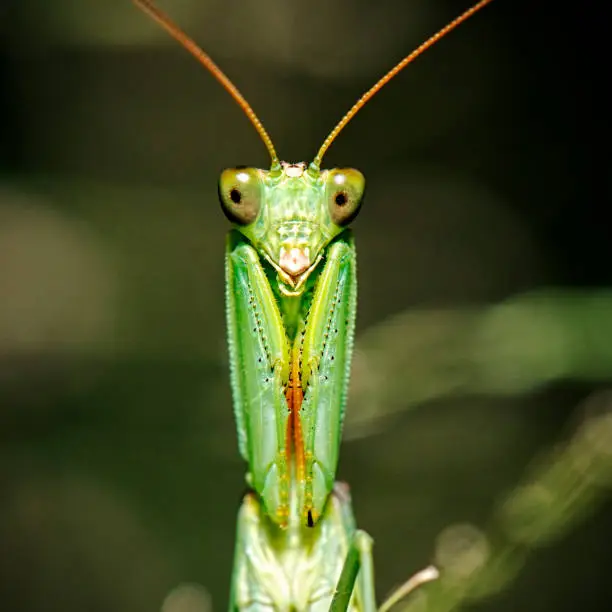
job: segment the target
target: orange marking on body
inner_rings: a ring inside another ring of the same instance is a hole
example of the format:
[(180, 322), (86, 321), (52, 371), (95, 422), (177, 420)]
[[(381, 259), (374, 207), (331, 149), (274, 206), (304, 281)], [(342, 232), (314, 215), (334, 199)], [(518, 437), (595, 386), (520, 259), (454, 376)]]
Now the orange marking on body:
[(291, 459), (293, 450), (293, 457), (295, 461), (297, 478), (300, 482), (304, 480), (305, 472), (305, 467), (304, 444), (301, 425), (300, 412), (304, 395), (301, 383), (298, 354), (296, 350), (293, 355), (289, 379), (286, 389), (285, 394), (290, 414), (287, 426), (286, 442), (287, 462)]

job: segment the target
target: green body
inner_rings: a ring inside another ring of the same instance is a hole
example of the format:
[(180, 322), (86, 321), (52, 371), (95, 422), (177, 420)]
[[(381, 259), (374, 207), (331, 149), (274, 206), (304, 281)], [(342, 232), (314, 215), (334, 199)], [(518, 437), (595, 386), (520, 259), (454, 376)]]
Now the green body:
[[(334, 486), (350, 368), (356, 312), (356, 258), (352, 232), (346, 227), (359, 209), (364, 188), (364, 177), (354, 169), (319, 171), (300, 164), (284, 164), (268, 172), (250, 168), (228, 169), (221, 174), (219, 192), (222, 208), (234, 226), (227, 239), (226, 264), (227, 321), (233, 397), (240, 451), (248, 466), (247, 482), (253, 491), (245, 496), (239, 513), (230, 610), (264, 611), (329, 610), (342, 574), (345, 585), (342, 594), (336, 594), (334, 610), (375, 610), (370, 537), (356, 530), (347, 486)], [(351, 560), (343, 574), (345, 559)]]
[[(227, 170), (221, 178), (220, 191), (223, 208), (237, 227), (229, 234), (226, 257), (227, 311), (232, 388), (240, 451), (249, 466), (248, 483), (258, 494), (269, 517), (283, 528), (289, 521), (291, 495), (297, 496), (296, 509), (305, 525), (313, 526), (321, 515), (335, 479), (350, 366), (356, 310), (356, 272), (355, 249), (351, 232), (340, 224), (357, 209), (363, 188), (363, 177), (354, 171), (309, 172), (304, 166), (283, 164), (278, 172), (249, 169)], [(338, 207), (346, 214), (341, 219)]]

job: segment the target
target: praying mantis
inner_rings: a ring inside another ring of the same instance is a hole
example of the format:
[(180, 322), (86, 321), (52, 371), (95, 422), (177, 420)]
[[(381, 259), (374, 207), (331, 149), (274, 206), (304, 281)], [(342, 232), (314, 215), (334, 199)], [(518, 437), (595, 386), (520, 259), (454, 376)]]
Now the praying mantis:
[[(270, 137), (245, 98), (205, 52), (149, 0), (134, 0), (135, 4), (156, 21), (201, 62), (238, 103), (259, 134), (271, 157), (270, 170), (241, 166), (222, 171), (218, 187), (221, 209), (232, 224), (226, 243), (226, 311), (232, 393), (240, 454), (247, 463), (249, 489), (239, 509), (229, 611), (377, 611), (370, 535), (356, 528), (348, 486), (335, 482), (349, 378), (357, 304), (356, 252), (350, 224), (361, 208), (366, 182), (360, 171), (350, 168), (321, 169), (322, 159), (335, 138), (368, 100), (414, 59), (492, 0), (481, 0), (410, 53), (368, 90), (333, 129), (310, 164), (281, 162)], [(411, 578), (379, 609), (385, 611), (416, 587), (437, 577), (437, 570), (431, 566)]]

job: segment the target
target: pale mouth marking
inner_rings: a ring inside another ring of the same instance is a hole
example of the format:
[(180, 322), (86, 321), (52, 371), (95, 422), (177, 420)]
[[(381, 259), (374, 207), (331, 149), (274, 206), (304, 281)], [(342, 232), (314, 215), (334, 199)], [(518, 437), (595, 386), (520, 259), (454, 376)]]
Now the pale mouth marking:
[(283, 268), (280, 264), (275, 262), (268, 253), (264, 255), (266, 259), (278, 273), (280, 279), (285, 286), (286, 287), (281, 286), (281, 291), (287, 295), (299, 295), (303, 288), (304, 283), (312, 271), (322, 259), (322, 254), (319, 254), (316, 258), (314, 262), (297, 274), (293, 275)]
[(297, 277), (310, 267), (310, 247), (301, 248), (297, 247), (286, 248), (281, 246), (278, 265), (289, 275), (292, 277)]

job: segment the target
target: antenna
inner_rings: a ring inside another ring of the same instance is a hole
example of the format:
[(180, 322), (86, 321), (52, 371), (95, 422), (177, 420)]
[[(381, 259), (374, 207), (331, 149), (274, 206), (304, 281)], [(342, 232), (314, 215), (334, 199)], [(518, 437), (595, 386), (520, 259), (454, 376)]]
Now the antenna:
[(328, 148), (343, 129), (364, 105), (381, 89), (402, 70), (409, 64), (424, 52), (482, 8), (493, 0), (481, 0), (474, 5), (437, 32), (418, 47), (403, 59), (390, 70), (373, 86), (365, 93), (358, 100), (333, 129), (323, 143), (316, 156), (311, 164), (311, 168), (316, 171), (319, 171), (322, 159)]
[(137, 7), (147, 14), (160, 25), (202, 64), (225, 89), (229, 93), (246, 115), (253, 125), (261, 138), (270, 155), (272, 169), (280, 169), (280, 162), (271, 139), (263, 125), (249, 104), (237, 88), (225, 74), (203, 50), (189, 37), (162, 11), (149, 0), (133, 0)]

